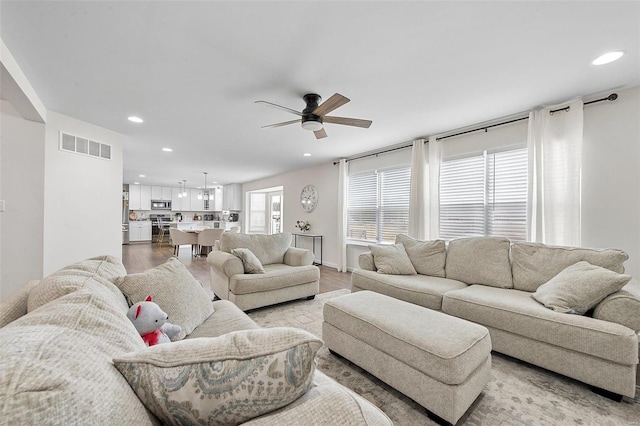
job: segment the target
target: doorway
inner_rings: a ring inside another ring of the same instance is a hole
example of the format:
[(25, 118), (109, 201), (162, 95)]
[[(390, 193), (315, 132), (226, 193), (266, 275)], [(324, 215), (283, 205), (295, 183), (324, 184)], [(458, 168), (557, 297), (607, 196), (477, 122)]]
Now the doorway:
[(247, 192), (247, 204), (246, 223), (248, 223), (247, 233), (274, 234), (282, 232), (283, 210), (283, 186), (275, 187), (252, 191)]

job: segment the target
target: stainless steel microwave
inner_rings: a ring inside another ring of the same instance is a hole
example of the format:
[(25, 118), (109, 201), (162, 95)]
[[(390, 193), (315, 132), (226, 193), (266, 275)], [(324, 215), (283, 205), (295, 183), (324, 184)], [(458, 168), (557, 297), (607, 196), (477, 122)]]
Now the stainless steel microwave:
[(171, 208), (171, 201), (165, 200), (152, 200), (151, 203), (151, 209), (154, 210), (170, 210)]

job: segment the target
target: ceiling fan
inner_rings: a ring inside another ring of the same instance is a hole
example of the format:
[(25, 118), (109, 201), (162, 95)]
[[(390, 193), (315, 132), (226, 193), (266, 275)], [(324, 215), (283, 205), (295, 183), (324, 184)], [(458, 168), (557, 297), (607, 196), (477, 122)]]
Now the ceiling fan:
[(296, 123), (301, 123), (303, 129), (313, 131), (316, 139), (321, 139), (327, 137), (327, 134), (323, 127), (323, 123), (327, 123), (369, 128), (373, 121), (351, 118), (329, 116), (325, 115), (350, 101), (351, 100), (342, 95), (336, 93), (320, 105), (321, 97), (317, 94), (307, 94), (302, 97), (306, 103), (306, 108), (301, 112), (266, 101), (255, 101), (255, 103), (263, 104), (284, 110), (300, 116), (300, 119), (264, 126), (261, 128), (272, 128), (279, 127)]

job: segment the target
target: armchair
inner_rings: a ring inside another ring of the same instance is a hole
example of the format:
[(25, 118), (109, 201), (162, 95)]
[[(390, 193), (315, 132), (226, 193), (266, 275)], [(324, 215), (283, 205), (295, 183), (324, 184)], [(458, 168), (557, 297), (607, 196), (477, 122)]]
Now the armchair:
[[(283, 233), (270, 235), (224, 232), (219, 238), (219, 250), (212, 251), (206, 259), (210, 267), (212, 290), (218, 298), (231, 301), (244, 311), (300, 298), (312, 298), (319, 293), (319, 268), (313, 265), (314, 254), (309, 250), (291, 247), (291, 233)], [(245, 267), (242, 260), (230, 252), (241, 248), (249, 249), (263, 266), (265, 273), (245, 273)]]

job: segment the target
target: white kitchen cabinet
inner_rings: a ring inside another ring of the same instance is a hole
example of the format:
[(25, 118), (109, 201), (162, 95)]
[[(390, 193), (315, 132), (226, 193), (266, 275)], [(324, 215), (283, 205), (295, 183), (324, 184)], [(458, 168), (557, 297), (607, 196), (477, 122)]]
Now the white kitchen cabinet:
[(152, 237), (152, 225), (150, 221), (130, 221), (129, 226), (130, 242), (151, 241)]
[(185, 198), (180, 195), (182, 191), (183, 192), (181, 188), (172, 188), (172, 194), (171, 201), (172, 199), (171, 211), (192, 211), (191, 203), (190, 190), (186, 189), (187, 195)]
[(129, 186), (129, 210), (141, 210), (141, 190), (140, 185), (133, 185), (133, 184)]
[(195, 189), (191, 189), (187, 192), (190, 192), (190, 200), (191, 210), (196, 212), (200, 211), (204, 211), (203, 203), (203, 199), (198, 199), (198, 197), (201, 192), (201, 190)]
[(151, 189), (152, 192), (151, 197), (152, 200), (159, 200), (170, 201), (172, 196), (172, 188), (168, 187), (152, 186)]
[(140, 187), (140, 209), (143, 210), (151, 210), (151, 195), (152, 190), (150, 185), (139, 185)]
[(210, 210), (218, 211), (222, 211), (223, 209), (223, 199), (224, 201), (223, 192), (223, 187), (217, 187), (211, 191), (209, 192), (214, 194), (214, 200), (212, 204), (214, 206)]
[(242, 185), (235, 183), (233, 184), (225, 185), (223, 188), (222, 201), (222, 210), (238, 211), (242, 210)]

